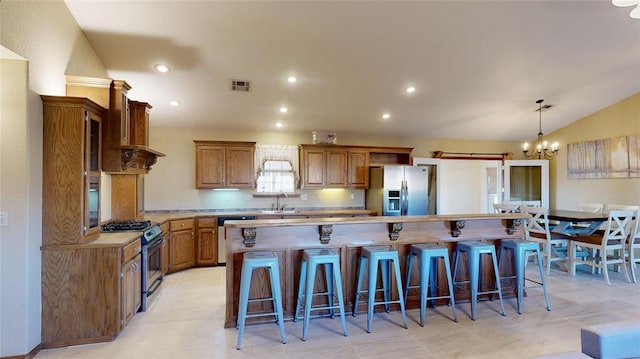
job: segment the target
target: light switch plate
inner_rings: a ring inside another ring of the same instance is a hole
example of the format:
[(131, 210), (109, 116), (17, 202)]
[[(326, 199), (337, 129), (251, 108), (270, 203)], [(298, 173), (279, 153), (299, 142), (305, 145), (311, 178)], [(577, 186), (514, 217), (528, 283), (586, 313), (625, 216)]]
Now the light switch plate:
[(0, 226), (7, 226), (8, 224), (8, 212), (6, 211), (0, 211)]

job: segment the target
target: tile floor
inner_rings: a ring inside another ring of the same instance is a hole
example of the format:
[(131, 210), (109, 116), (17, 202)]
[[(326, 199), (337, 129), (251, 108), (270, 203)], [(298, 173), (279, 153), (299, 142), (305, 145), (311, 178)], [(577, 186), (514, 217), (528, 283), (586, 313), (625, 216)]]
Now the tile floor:
[(612, 273), (611, 286), (607, 286), (601, 276), (580, 271), (576, 277), (570, 277), (564, 272), (554, 268), (547, 280), (552, 309), (549, 313), (545, 308), (541, 289), (529, 289), (522, 315), (517, 315), (515, 298), (505, 299), (507, 317), (500, 316), (498, 301), (484, 301), (479, 303), (477, 320), (473, 321), (469, 318), (469, 303), (458, 303), (458, 324), (449, 319), (451, 312), (447, 306), (428, 309), (424, 328), (419, 326), (419, 313), (418, 309), (408, 311), (409, 330), (402, 327), (399, 313), (375, 314), (372, 333), (366, 333), (366, 315), (347, 316), (348, 337), (342, 335), (339, 319), (318, 318), (312, 320), (307, 341), (301, 341), (302, 322), (287, 321), (285, 326), (288, 343), (284, 345), (280, 342), (276, 324), (267, 324), (247, 327), (241, 351), (236, 350), (237, 331), (233, 328), (223, 329), (225, 310), (225, 268), (217, 267), (193, 269), (167, 276), (161, 294), (146, 313), (138, 313), (114, 342), (42, 350), (35, 359), (112, 359), (217, 358), (387, 358), (395, 356), (405, 358), (522, 358), (562, 351), (580, 351), (580, 328), (587, 325), (629, 319), (640, 320), (640, 284), (627, 283), (619, 273)]

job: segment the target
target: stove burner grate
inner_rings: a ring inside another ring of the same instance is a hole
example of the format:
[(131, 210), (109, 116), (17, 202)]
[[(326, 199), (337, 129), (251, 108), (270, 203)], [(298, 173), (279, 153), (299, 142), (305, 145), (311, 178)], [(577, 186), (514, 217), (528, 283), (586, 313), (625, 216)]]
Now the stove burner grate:
[(101, 231), (104, 232), (133, 231), (142, 231), (150, 227), (152, 224), (150, 220), (144, 221), (115, 221), (104, 224), (101, 227)]

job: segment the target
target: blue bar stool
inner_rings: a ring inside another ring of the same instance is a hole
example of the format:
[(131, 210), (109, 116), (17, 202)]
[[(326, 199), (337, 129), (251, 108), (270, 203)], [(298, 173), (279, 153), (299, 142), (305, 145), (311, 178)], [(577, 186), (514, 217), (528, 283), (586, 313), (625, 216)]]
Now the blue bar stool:
[[(492, 244), (473, 241), (462, 241), (457, 243), (455, 260), (454, 265), (454, 284), (469, 283), (471, 294), (471, 319), (475, 320), (477, 308), (477, 298), (479, 294), (483, 294), (498, 293), (502, 314), (504, 317), (506, 315), (503, 303), (497, 259), (495, 248)], [(479, 290), (480, 284), (481, 254), (491, 254), (495, 276), (495, 281), (496, 287), (494, 290), (484, 291)], [(460, 258), (463, 253), (467, 254), (469, 277), (469, 281), (456, 281), (457, 269)]]
[[(360, 259), (356, 293), (353, 309), (353, 316), (356, 316), (358, 303), (358, 299), (366, 292), (368, 305), (367, 310), (367, 333), (371, 332), (374, 305), (384, 304), (386, 312), (390, 312), (390, 304), (397, 303), (400, 305), (404, 328), (408, 328), (406, 318), (403, 291), (397, 250), (393, 249), (389, 246), (370, 246), (368, 247), (363, 247)], [(393, 262), (394, 269), (397, 287), (398, 300), (391, 300), (391, 292), (389, 280), (391, 268), (391, 262)], [(365, 266), (368, 266), (368, 287), (366, 291), (362, 289), (362, 284)], [(378, 270), (379, 264), (382, 277), (383, 288), (378, 290), (376, 286)], [(378, 291), (383, 291), (383, 301), (375, 301), (375, 296)]]
[[(264, 252), (245, 252), (243, 258), (239, 298), (238, 327), (237, 350), (241, 349), (246, 319), (251, 317), (274, 316), (279, 327), (282, 343), (286, 345), (286, 340), (284, 328), (284, 321), (282, 305), (282, 299), (278, 258), (273, 252), (262, 251)], [(252, 275), (253, 270), (257, 268), (268, 268), (271, 287), (272, 296), (268, 298), (249, 299)], [(265, 313), (247, 314), (247, 309), (249, 302), (273, 301), (274, 312)]]
[[(515, 278), (517, 283), (517, 311), (521, 315), (523, 306), (523, 293), (526, 288), (537, 288), (542, 287), (546, 305), (548, 311), (551, 310), (547, 294), (544, 270), (542, 263), (542, 257), (539, 243), (525, 240), (518, 240), (506, 239), (501, 241), (499, 253), (499, 262), (502, 257), (504, 250), (512, 250), (515, 264), (515, 276), (502, 276), (503, 279)], [(530, 253), (536, 255), (538, 265), (540, 273), (541, 280), (540, 282), (525, 277), (525, 267)], [(525, 280), (535, 283), (537, 285), (525, 286)]]
[[(405, 283), (405, 291), (404, 295), (406, 303), (409, 289), (420, 288), (420, 325), (424, 327), (424, 320), (426, 309), (427, 301), (430, 300), (435, 308), (435, 299), (441, 299), (448, 298), (451, 306), (453, 318), (457, 322), (454, 296), (448, 248), (434, 244), (415, 244), (411, 245), (407, 263), (407, 275)], [(437, 296), (437, 277), (438, 261), (441, 257), (444, 261), (448, 283), (448, 287), (449, 295)], [(413, 266), (414, 257), (419, 258), (419, 285), (410, 286), (410, 282)], [(427, 296), (429, 288), (431, 296)]]
[[(307, 249), (303, 251), (303, 257), (301, 265), (299, 290), (294, 318), (294, 322), (297, 321), (303, 298), (304, 298), (304, 312), (303, 333), (302, 340), (305, 341), (307, 337), (310, 315), (310, 311), (324, 310), (328, 310), (331, 318), (334, 318), (334, 309), (339, 309), (341, 318), (341, 322), (344, 336), (347, 336), (341, 276), (339, 260), (339, 256), (337, 252), (331, 249)], [(318, 265), (324, 265), (327, 287), (327, 292), (313, 293), (316, 271)], [(328, 305), (325, 305), (312, 307), (312, 300), (314, 296), (327, 296), (328, 301)], [(334, 299), (337, 295), (338, 305), (334, 305)], [(334, 282), (335, 284), (335, 293), (334, 290)]]

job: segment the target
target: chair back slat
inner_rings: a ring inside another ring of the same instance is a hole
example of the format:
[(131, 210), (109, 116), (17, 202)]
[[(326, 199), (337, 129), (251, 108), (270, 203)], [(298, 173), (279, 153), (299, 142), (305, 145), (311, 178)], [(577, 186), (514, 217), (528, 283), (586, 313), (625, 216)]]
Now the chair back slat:
[(529, 206), (522, 206), (520, 209), (522, 213), (530, 214), (532, 218), (524, 220), (526, 221), (526, 236), (528, 240), (530, 236), (530, 233), (534, 233), (544, 235), (548, 240), (550, 236), (548, 214), (548, 208)]
[(609, 210), (608, 221), (605, 233), (602, 240), (606, 242), (611, 241), (619, 241), (623, 244), (631, 230), (632, 219), (635, 211), (631, 210)]
[(510, 202), (507, 202), (503, 203), (498, 203), (493, 205), (496, 214), (497, 213), (513, 213), (517, 212), (518, 208), (518, 204)]
[(577, 206), (579, 211), (595, 213), (600, 213), (603, 211), (604, 205), (600, 203), (581, 203)]
[(633, 243), (638, 242), (640, 245), (640, 209), (636, 210), (634, 223), (632, 224), (629, 238), (631, 243)]

